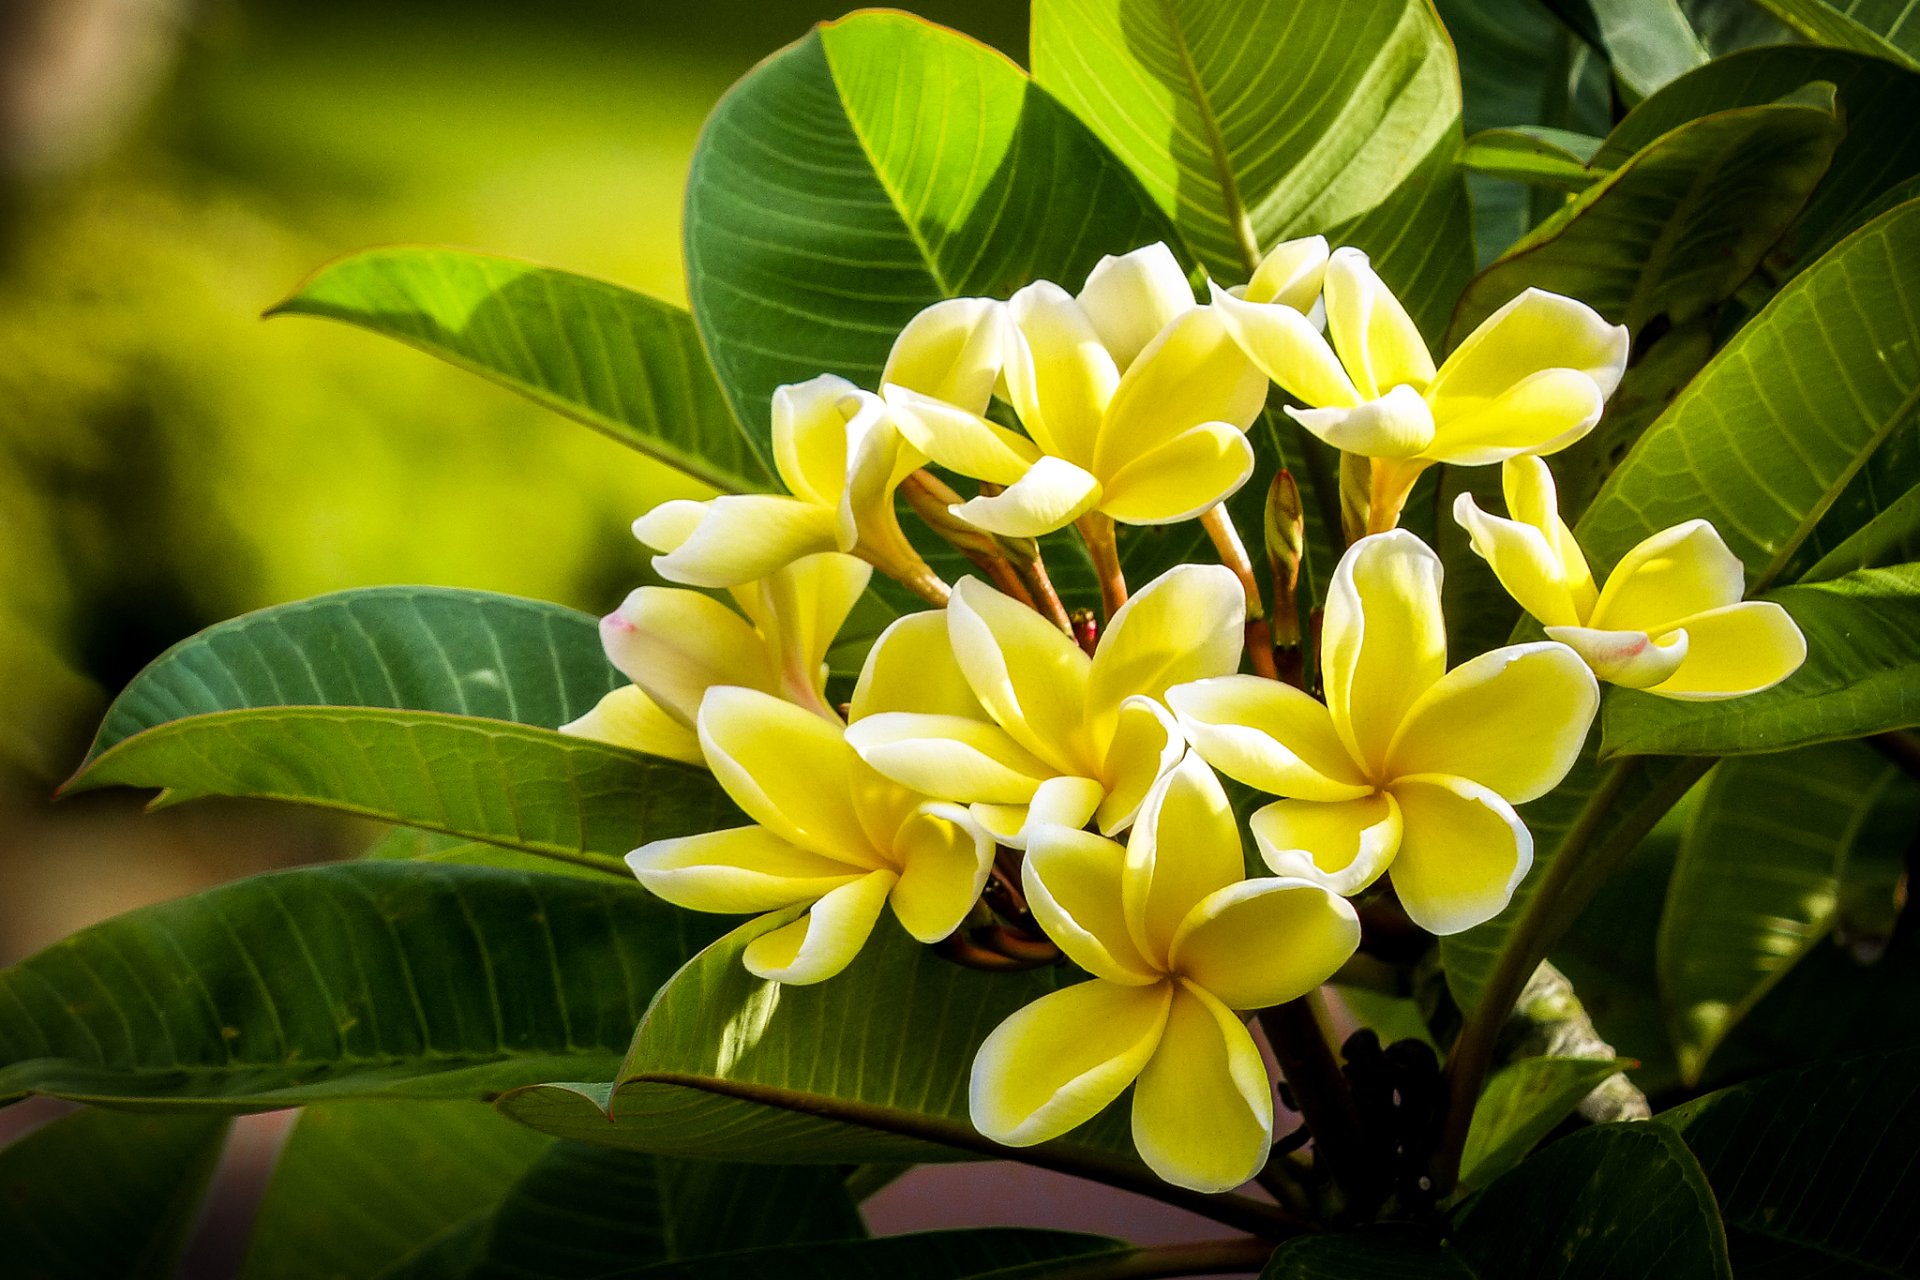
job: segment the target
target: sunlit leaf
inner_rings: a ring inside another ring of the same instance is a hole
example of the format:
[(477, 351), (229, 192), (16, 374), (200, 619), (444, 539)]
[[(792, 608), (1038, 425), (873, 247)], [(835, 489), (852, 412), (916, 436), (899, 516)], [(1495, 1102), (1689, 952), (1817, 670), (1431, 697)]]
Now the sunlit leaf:
[(1812, 43), (1874, 55), (1916, 69), (1920, 69), (1920, 18), (1907, 0), (1843, 0), (1835, 4), (1823, 0), (1753, 0), (1794, 31)]
[(1461, 1165), (1460, 1184), (1469, 1187), (1483, 1186), (1513, 1167), (1601, 1082), (1634, 1064), (1627, 1060), (1541, 1057), (1522, 1059), (1493, 1074), (1476, 1106)]

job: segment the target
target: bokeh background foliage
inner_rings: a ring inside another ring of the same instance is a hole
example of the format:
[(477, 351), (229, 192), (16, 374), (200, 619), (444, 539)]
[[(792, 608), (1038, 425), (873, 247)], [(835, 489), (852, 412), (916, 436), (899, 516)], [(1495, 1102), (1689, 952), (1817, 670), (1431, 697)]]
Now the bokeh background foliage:
[[(699, 772), (551, 733), (613, 684), (589, 621), (647, 573), (623, 523), (662, 497), (769, 487), (764, 408), (774, 385), (827, 369), (870, 382), (898, 325), (935, 298), (1079, 276), (1102, 254), (1161, 237), (1223, 281), (1242, 279), (1261, 246), (1312, 230), (1367, 248), (1439, 351), (1527, 284), (1576, 294), (1634, 333), (1634, 362), (1601, 427), (1560, 459), (1569, 517), (1602, 566), (1651, 529), (1706, 514), (1807, 631), (1814, 656), (1798, 685), (1713, 711), (1618, 694), (1567, 789), (1529, 809), (1542, 856), (1510, 914), (1439, 946), (1405, 983), (1351, 995), (1370, 1022), (1445, 1042), (1528, 917), (1546, 918), (1601, 1054), (1531, 1044), (1493, 1087), (1449, 1249), (1371, 1233), (1288, 1243), (1265, 1274), (1422, 1276), (1910, 1274), (1917, 1246), (1884, 1211), (1920, 1138), (1914, 1054), (1920, 945), (1904, 896), (1920, 803), (1913, 756), (1919, 370), (1919, 21), (1873, 0), (1380, 0), (1282, 5), (1060, 1), (924, 8), (1014, 55), (890, 14), (824, 25), (806, 4), (471, 6), (155, 4), (37, 9), (6, 100), (0, 242), (0, 675), (15, 694), (0, 739), (12, 873), (7, 959), (126, 905), (281, 863), (323, 861), (118, 915), (0, 973), (0, 1091), (167, 1110), (78, 1110), (0, 1149), (0, 1225), (36, 1275), (167, 1274), (186, 1242), (233, 1112), (308, 1104), (265, 1194), (248, 1275), (955, 1275), (1129, 1263), (1123, 1243), (1054, 1230), (867, 1241), (856, 1202), (907, 1162), (985, 1155), (964, 1117), (965, 1060), (989, 1025), (1054, 975), (990, 980), (887, 933), (835, 984), (787, 991), (748, 978), (717, 924), (660, 908), (619, 872), (627, 847), (724, 822), (729, 804)], [(1441, 513), (1489, 476), (1437, 468), (1409, 503), (1408, 524), (1442, 550), (1457, 644), (1494, 644), (1520, 622)], [(192, 851), (178, 875), (114, 877), (142, 839), (107, 783), (319, 805), (327, 821), (241, 807), (168, 811), (153, 821)], [(1621, 1061), (1659, 1114), (1653, 1125), (1581, 1130), (1513, 1169)], [(1037, 1152), (1036, 1162), (1121, 1187), (1140, 1177), (1111, 1117)], [(1326, 456), (1273, 414), (1253, 430), (1264, 463), (1293, 466), (1313, 508), (1331, 501)], [(1149, 532), (1122, 547), (1141, 576), (1193, 549)], [(93, 714), (169, 643), (259, 606), (168, 654), (128, 688), (87, 750)], [(48, 815), (38, 797), (85, 755), (71, 816)], [(1564, 841), (1592, 845), (1584, 880), (1547, 880)], [(323, 1188), (356, 1169), (387, 1188), (348, 1207)], [(395, 337), (441, 361), (332, 325), (256, 318), (269, 306)], [(34, 888), (105, 878), (99, 897), (51, 902)], [(393, 240), (487, 250), (380, 250), (314, 265)], [(1575, 814), (1596, 793), (1611, 802), (1590, 830)], [(1242, 528), (1259, 528), (1257, 493), (1234, 504)], [(326, 594), (396, 580), (442, 586)], [(1804, 1123), (1807, 1099), (1850, 1099)], [(872, 601), (864, 636), (899, 602)]]

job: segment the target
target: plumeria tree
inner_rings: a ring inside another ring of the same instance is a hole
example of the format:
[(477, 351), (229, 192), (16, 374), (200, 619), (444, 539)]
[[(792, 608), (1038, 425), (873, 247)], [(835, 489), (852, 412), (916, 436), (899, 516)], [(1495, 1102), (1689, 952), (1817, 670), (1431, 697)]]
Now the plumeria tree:
[[(121, 694), (70, 789), (122, 785), (323, 805), (394, 824), (361, 861), (249, 879), (91, 927), (0, 976), (0, 1091), (90, 1104), (1, 1152), (8, 1215), (37, 1274), (139, 1274), (170, 1259), (234, 1113), (303, 1107), (265, 1198), (249, 1274), (315, 1275), (1547, 1277), (1912, 1274), (1920, 1242), (1902, 1216), (1920, 1136), (1920, 945), (1902, 908), (1920, 801), (1920, 417), (1918, 42), (1903, 17), (1863, 4), (1482, 4), (1035, 0), (1030, 67), (903, 13), (862, 13), (823, 26), (760, 65), (714, 111), (688, 182), (689, 312), (568, 273), (453, 250), (379, 249), (327, 266), (277, 309), (378, 330), (494, 379), (680, 470), (699, 493), (637, 515), (653, 575), (603, 618), (476, 591), (382, 587), (239, 617), (171, 649)], [(1153, 1249), (1071, 1232), (995, 1229), (871, 1239), (856, 1205), (914, 1163), (1011, 1158), (1168, 1201), (1221, 1223), (1218, 1241)]]

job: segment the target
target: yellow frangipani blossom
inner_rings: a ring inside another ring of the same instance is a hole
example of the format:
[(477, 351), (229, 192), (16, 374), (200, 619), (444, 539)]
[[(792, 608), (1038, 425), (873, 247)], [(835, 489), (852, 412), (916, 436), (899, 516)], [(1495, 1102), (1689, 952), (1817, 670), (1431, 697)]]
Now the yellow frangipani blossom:
[[(726, 587), (765, 577), (802, 555), (835, 550), (854, 553), (926, 594), (941, 595), (945, 588), (903, 536), (894, 506), (895, 489), (927, 460), (902, 438), (883, 402), (834, 374), (778, 388), (772, 400), (772, 438), (775, 466), (790, 494), (726, 495), (703, 502), (677, 500), (662, 504), (635, 523), (636, 536), (659, 553), (654, 568), (669, 580), (705, 587)], [(1005, 324), (1003, 303), (964, 297), (938, 303), (919, 314), (896, 339), (883, 376), (893, 383), (984, 410), (1001, 370)]]
[(844, 726), (755, 689), (719, 687), (707, 691), (697, 716), (700, 747), (718, 782), (756, 825), (652, 842), (628, 854), (628, 864), (647, 889), (668, 902), (694, 910), (727, 913), (781, 912), (805, 906), (804, 914), (751, 941), (744, 954), (745, 966), (759, 977), (794, 984), (816, 983), (839, 973), (855, 957), (888, 904), (909, 934), (924, 942), (939, 941), (957, 927), (979, 897), (993, 856), (993, 842), (962, 807), (930, 800), (877, 774), (846, 743)]
[(710, 686), (735, 685), (773, 694), (839, 722), (825, 699), (826, 651), (871, 577), (871, 566), (853, 557), (829, 552), (802, 557), (766, 577), (731, 590), (745, 617), (698, 591), (645, 586), (630, 593), (619, 609), (601, 620), (602, 643), (611, 664), (635, 683), (604, 696), (593, 710), (560, 731), (691, 763), (704, 762), (694, 727), (701, 701)]
[(1243, 643), (1245, 593), (1224, 567), (1187, 565), (1173, 569), (1143, 588), (1116, 612), (1092, 657), (1039, 614), (972, 578), (959, 582), (945, 611), (908, 616), (895, 624), (875, 643), (854, 696), (848, 741), (879, 772), (927, 794), (972, 805), (976, 818), (1002, 842), (1021, 848), (1034, 828), (1052, 823), (1080, 829), (1092, 818), (1108, 835), (1128, 825), (1153, 783), (1185, 749), (1178, 728), (1159, 700), (1170, 685), (1236, 670)]
[(1502, 478), (1510, 519), (1487, 514), (1464, 492), (1455, 500), (1454, 517), (1469, 533), (1473, 545), (1517, 602), (1545, 626), (1546, 634), (1578, 651), (1602, 680), (1676, 699), (1707, 700), (1734, 697), (1768, 688), (1794, 673), (1806, 658), (1805, 639), (1783, 607), (1764, 601), (1744, 602), (1744, 567), (1710, 523), (1698, 519), (1655, 533), (1627, 552), (1598, 591), (1584, 555), (1558, 512), (1555, 486), (1547, 465), (1535, 457), (1508, 461)]
[(1531, 864), (1533, 840), (1512, 807), (1551, 791), (1573, 765), (1598, 706), (1598, 685), (1578, 654), (1554, 641), (1497, 648), (1447, 671), (1439, 558), (1415, 536), (1398, 530), (1362, 538), (1342, 557), (1329, 585), (1321, 648), (1326, 704), (1276, 681), (1232, 675), (1174, 687), (1166, 696), (1195, 750), (1217, 769), (1253, 787), (1283, 797), (1255, 813), (1249, 825), (1266, 864), (1280, 874), (1310, 877), (1343, 894), (1357, 893), (1390, 868), (1392, 885), (1412, 920), (1436, 934), (1455, 933), (1498, 914)]
[(1164, 243), (1100, 261), (1077, 296), (1046, 280), (1024, 287), (1009, 300), (1004, 389), (1028, 435), (1020, 435), (986, 419), (980, 411), (892, 381), (882, 387), (903, 435), (932, 460), (960, 474), (1005, 488), (955, 506), (956, 515), (981, 529), (1010, 537), (1038, 537), (1096, 511), (1123, 524), (1160, 524), (1197, 516), (1238, 489), (1251, 473), (1254, 458), (1244, 433), (1265, 402), (1265, 380), (1231, 340), (1214, 309), (1197, 305), (1185, 276)]
[(1251, 1178), (1268, 1158), (1272, 1127), (1271, 1087), (1263, 1060), (1239, 1013), (1295, 999), (1327, 980), (1356, 951), (1361, 929), (1351, 905), (1314, 882), (1295, 878), (1245, 879), (1239, 831), (1220, 781), (1191, 752), (1158, 783), (1142, 808), (1125, 847), (1087, 832), (1052, 826), (1036, 833), (1023, 864), (1023, 881), (1030, 906), (1049, 935), (1093, 979), (1046, 995), (1008, 1018), (983, 1043), (972, 1070), (971, 1117), (982, 1134), (1013, 1147), (1044, 1142), (1086, 1122), (1133, 1084), (1132, 1130), (1141, 1157), (1163, 1180), (1206, 1193), (1229, 1190)]
[(1430, 464), (1484, 465), (1521, 455), (1551, 454), (1590, 431), (1626, 367), (1629, 333), (1576, 300), (1535, 289), (1526, 290), (1482, 322), (1438, 368), (1406, 310), (1357, 249), (1339, 248), (1325, 262), (1323, 290), (1326, 336), (1293, 303), (1255, 303), (1215, 289), (1214, 303), (1229, 330), (1257, 364), (1283, 389), (1309, 407), (1287, 411), (1314, 435), (1346, 452), (1372, 458), (1373, 532), (1392, 525), (1415, 478)]

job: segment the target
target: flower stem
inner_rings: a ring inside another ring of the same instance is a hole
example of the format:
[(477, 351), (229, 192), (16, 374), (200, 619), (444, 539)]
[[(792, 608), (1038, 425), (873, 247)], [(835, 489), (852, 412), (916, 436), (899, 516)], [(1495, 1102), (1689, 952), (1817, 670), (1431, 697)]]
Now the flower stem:
[(1082, 517), (1076, 525), (1089, 552), (1100, 585), (1104, 615), (1108, 620), (1128, 599), (1128, 589), (1119, 560), (1114, 520), (1095, 510)]
[(1259, 1011), (1258, 1017), (1285, 1080), (1314, 1141), (1315, 1150), (1351, 1202), (1371, 1202), (1375, 1180), (1353, 1097), (1323, 1028), (1324, 1005), (1317, 990), (1295, 1000)]
[(1032, 540), (1015, 540), (996, 538), (997, 543), (1010, 570), (1016, 577), (1028, 600), (1037, 611), (1078, 643), (1077, 634), (1070, 616), (1050, 580), (1037, 543)]
[(1279, 679), (1279, 673), (1275, 664), (1272, 628), (1268, 621), (1255, 572), (1244, 544), (1223, 502), (1209, 509), (1201, 518), (1223, 564), (1233, 572), (1241, 584), (1245, 597), (1245, 644), (1251, 664), (1256, 674), (1272, 679)]
[(1140, 1248), (1099, 1257), (1063, 1260), (1057, 1268), (1038, 1267), (1022, 1271), (1036, 1280), (1156, 1280), (1160, 1278), (1240, 1273), (1260, 1270), (1275, 1248), (1272, 1241), (1250, 1238), (1231, 1239)]

